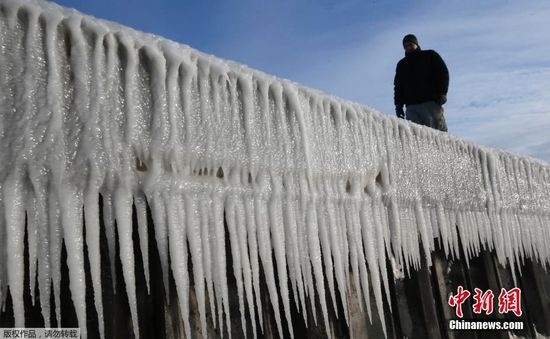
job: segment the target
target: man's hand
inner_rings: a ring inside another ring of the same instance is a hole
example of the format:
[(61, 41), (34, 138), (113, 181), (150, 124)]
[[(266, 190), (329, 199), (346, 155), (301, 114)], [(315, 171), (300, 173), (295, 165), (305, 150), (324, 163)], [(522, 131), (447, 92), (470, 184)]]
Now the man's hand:
[(404, 119), (405, 117), (405, 113), (403, 107), (404, 106), (396, 106), (396, 114), (398, 118), (400, 118)]
[(441, 94), (438, 100), (438, 104), (442, 106), (443, 105), (447, 102), (447, 96), (445, 94)]

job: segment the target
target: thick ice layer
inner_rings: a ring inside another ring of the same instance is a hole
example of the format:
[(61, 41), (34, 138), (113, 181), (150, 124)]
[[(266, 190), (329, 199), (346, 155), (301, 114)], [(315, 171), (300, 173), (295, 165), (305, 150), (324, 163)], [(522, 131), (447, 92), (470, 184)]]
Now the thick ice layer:
[[(383, 297), (387, 297), (386, 252), (408, 271), (419, 266), (423, 255), (434, 249), (434, 237), (439, 237), (447, 255), (458, 256), (459, 236), (467, 260), (484, 248), (495, 249), (499, 262), (512, 265), (526, 256), (547, 264), (550, 258), (550, 167), (540, 162), (473, 145), (450, 135), (391, 118), (367, 108), (199, 52), (185, 46), (90, 17), (45, 2), (2, 0), (0, 4), (0, 298), (3, 307), (8, 289), (13, 301), (16, 326), (24, 326), (24, 291), (23, 280), (25, 268), (38, 280), (42, 313), (48, 315), (52, 306), (59, 321), (61, 243), (67, 248), (71, 292), (82, 333), (86, 335), (85, 287), (92, 288), (103, 335), (100, 262), (100, 195), (110, 262), (113, 267), (117, 234), (124, 280), (134, 323), (137, 327), (134, 247), (132, 231), (132, 203), (136, 205), (139, 239), (148, 280), (147, 228), (153, 226), (166, 286), (171, 268), (179, 295), (170, 297), (180, 303), (186, 334), (190, 334), (188, 286), (194, 286), (204, 333), (209, 307), (218, 328), (249, 327), (256, 333), (255, 316), (262, 325), (261, 294), (271, 299), (279, 333), (289, 321), (292, 304), (305, 314), (306, 305), (315, 308), (315, 296), (319, 297), (321, 319), (313, 312), (313, 321), (328, 324), (328, 307), (347, 294), (351, 283), (370, 308), (368, 289), (373, 288), (378, 314), (382, 314)], [(227, 274), (235, 274), (242, 324), (230, 324)], [(30, 247), (30, 267), (23, 267), (25, 217)], [(84, 260), (89, 261), (93, 286), (84, 286)], [(53, 283), (55, 305), (49, 305), (49, 281)], [(147, 226), (147, 203), (154, 223)], [(265, 290), (261, 289), (260, 270), (266, 279)], [(225, 253), (232, 253), (230, 268)], [(347, 320), (347, 300), (342, 300)], [(228, 235), (224, 231), (224, 218), (228, 226)], [(89, 254), (84, 257), (84, 240)], [(230, 250), (224, 247), (229, 236)]]

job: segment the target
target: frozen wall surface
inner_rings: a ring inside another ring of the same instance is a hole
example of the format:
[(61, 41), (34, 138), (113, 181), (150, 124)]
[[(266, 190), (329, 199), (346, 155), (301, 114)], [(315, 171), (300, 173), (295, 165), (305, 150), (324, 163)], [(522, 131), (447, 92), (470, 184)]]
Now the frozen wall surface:
[[(528, 257), (548, 265), (550, 256), (550, 166), (541, 162), (481, 147), (455, 137), (390, 117), (368, 108), (196, 51), (186, 46), (100, 20), (45, 2), (0, 0), (0, 299), (3, 306), (8, 292), (12, 295), (16, 327), (24, 327), (23, 289), (33, 290), (37, 279), (42, 311), (48, 327), (51, 307), (59, 318), (61, 243), (66, 246), (72, 297), (82, 332), (86, 338), (85, 288), (92, 289), (103, 336), (100, 264), (100, 215), (105, 226), (109, 260), (113, 263), (117, 238), (134, 329), (137, 325), (134, 244), (132, 240), (132, 205), (136, 205), (140, 246), (148, 277), (147, 227), (153, 227), (162, 265), (163, 281), (167, 286), (169, 270), (173, 272), (185, 330), (189, 338), (189, 285), (194, 284), (204, 333), (207, 326), (205, 312), (210, 309), (218, 326), (253, 326), (255, 336), (262, 332), (251, 319), (261, 319), (260, 266), (264, 275), (280, 333), (293, 303), (302, 311), (318, 297), (323, 318), (315, 320), (328, 323), (327, 306), (353, 286), (369, 306), (369, 289), (373, 289), (379, 314), (387, 291), (386, 259), (388, 255), (408, 270), (420, 266), (421, 257), (433, 250), (438, 240), (449, 256), (458, 256), (460, 245), (468, 259), (483, 249), (494, 250), (500, 263), (512, 265)], [(229, 321), (228, 275), (236, 278), (242, 322), (236, 324)], [(227, 267), (224, 218), (227, 224), (232, 266)], [(29, 267), (24, 267), (24, 230), (28, 231)], [(84, 262), (89, 261), (93, 286), (85, 286)], [(31, 286), (23, 285), (24, 270), (29, 270)], [(153, 224), (147, 225), (147, 205), (151, 209)], [(55, 304), (50, 304), (50, 283), (53, 287)], [(347, 317), (347, 298), (340, 298)]]

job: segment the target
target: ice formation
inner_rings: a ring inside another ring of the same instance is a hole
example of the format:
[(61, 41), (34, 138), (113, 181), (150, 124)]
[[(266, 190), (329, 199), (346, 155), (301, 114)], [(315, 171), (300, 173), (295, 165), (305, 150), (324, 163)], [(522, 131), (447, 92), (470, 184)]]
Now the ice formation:
[[(261, 323), (260, 266), (264, 274), (280, 334), (284, 318), (289, 319), (291, 302), (302, 311), (319, 296), (323, 323), (328, 324), (327, 303), (336, 303), (337, 296), (345, 296), (351, 284), (367, 302), (372, 287), (379, 314), (387, 291), (386, 258), (388, 254), (408, 269), (418, 268), (422, 256), (440, 241), (447, 255), (459, 255), (458, 235), (467, 258), (486, 248), (495, 250), (500, 263), (513, 265), (527, 256), (547, 265), (550, 261), (550, 168), (542, 162), (477, 146), (453, 136), (391, 118), (373, 110), (200, 52), (188, 47), (37, 0), (1, 0), (0, 15), (0, 304), (4, 305), (8, 291), (13, 299), (16, 327), (24, 327), (25, 312), (22, 300), (24, 291), (24, 270), (30, 270), (31, 282), (37, 273), (42, 312), (49, 326), (50, 281), (54, 286), (55, 313), (59, 320), (61, 241), (67, 248), (71, 292), (82, 334), (86, 337), (85, 288), (92, 288), (103, 337), (100, 265), (100, 193), (110, 262), (114, 261), (116, 228), (133, 325), (137, 329), (134, 244), (132, 240), (132, 204), (136, 206), (144, 268), (148, 279), (147, 228), (153, 226), (166, 286), (172, 269), (181, 308), (185, 330), (189, 338), (188, 304), (191, 262), (203, 333), (206, 327), (205, 308), (210, 307), (219, 326), (253, 326), (254, 336), (261, 332), (253, 318)], [(227, 275), (236, 276), (241, 324), (230, 323)], [(224, 217), (227, 223), (233, 267), (226, 266)], [(25, 224), (29, 237), (29, 267), (24, 267), (23, 259)], [(93, 286), (85, 286), (84, 262), (89, 261)], [(147, 204), (152, 210), (153, 225), (147, 225)], [(84, 257), (84, 242), (89, 254)]]

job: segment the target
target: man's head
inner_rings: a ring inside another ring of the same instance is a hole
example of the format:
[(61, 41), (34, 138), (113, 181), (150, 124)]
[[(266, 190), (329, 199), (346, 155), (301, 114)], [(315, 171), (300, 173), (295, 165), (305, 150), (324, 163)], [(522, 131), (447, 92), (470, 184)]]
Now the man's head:
[(407, 54), (408, 53), (415, 51), (419, 47), (418, 40), (415, 35), (411, 34), (407, 34), (403, 39), (403, 46)]

